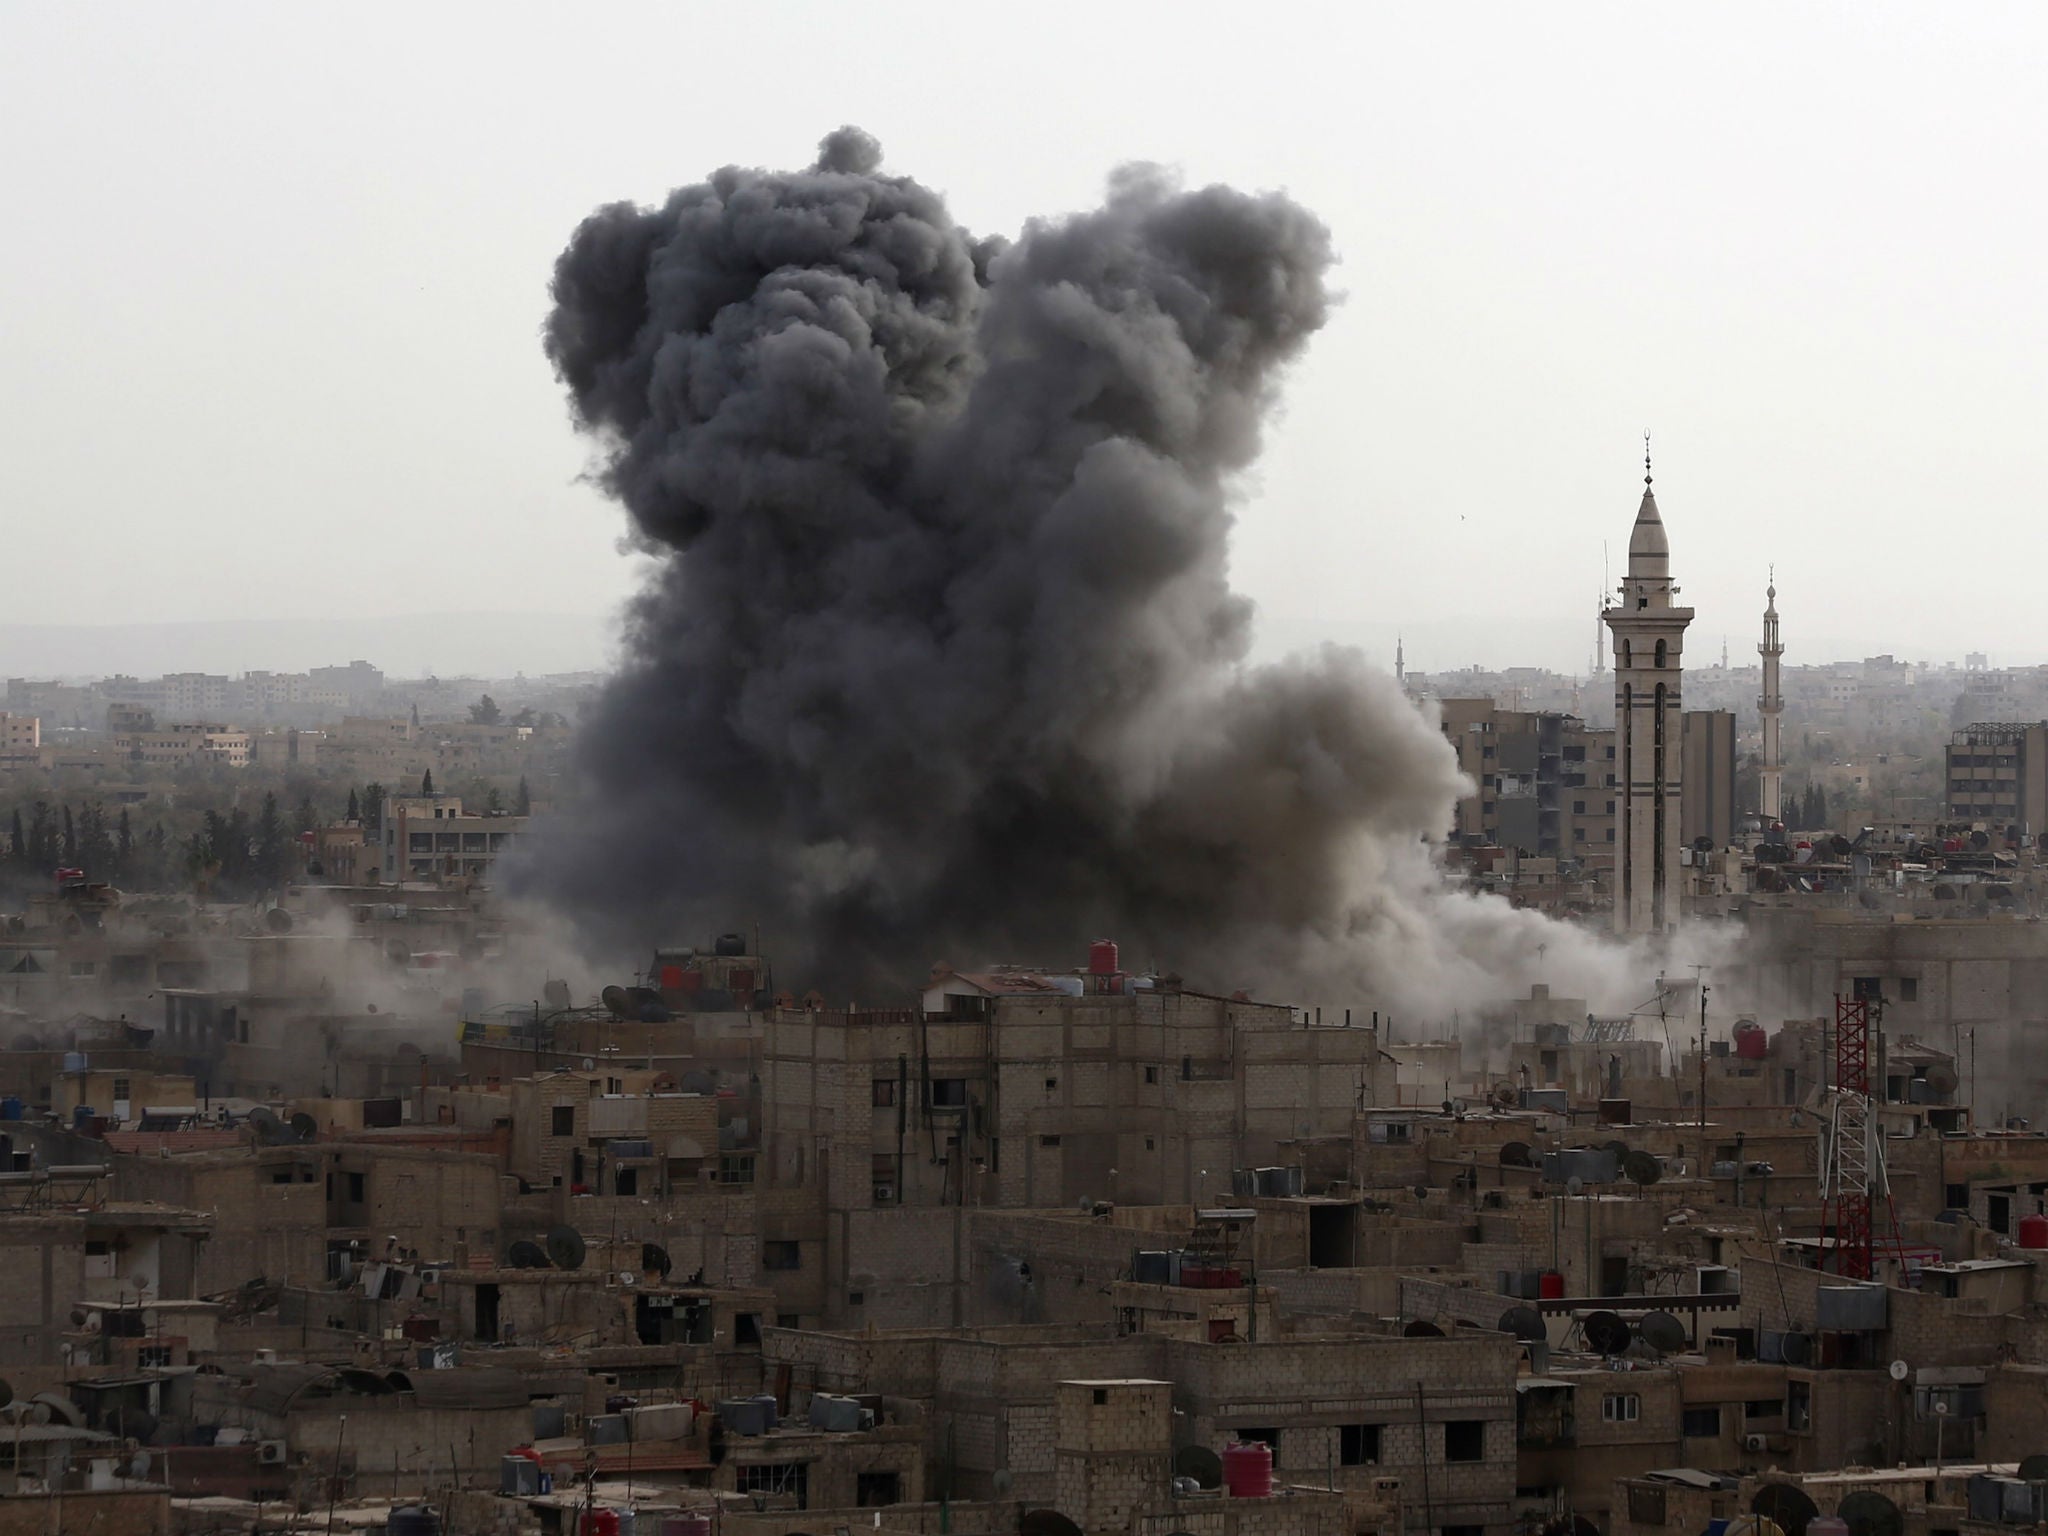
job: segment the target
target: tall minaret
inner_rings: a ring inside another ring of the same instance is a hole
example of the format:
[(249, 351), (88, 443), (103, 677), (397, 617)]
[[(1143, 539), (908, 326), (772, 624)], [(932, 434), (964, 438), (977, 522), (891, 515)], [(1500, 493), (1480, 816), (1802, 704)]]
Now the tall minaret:
[(1614, 644), (1617, 760), (1615, 929), (1637, 934), (1669, 932), (1679, 920), (1678, 875), (1680, 847), (1682, 641), (1694, 611), (1672, 605), (1679, 588), (1670, 580), (1668, 539), (1653, 495), (1648, 439), (1646, 434), (1644, 492), (1630, 539), (1627, 575), (1618, 588), (1620, 601), (1603, 612)]
[(1395, 668), (1396, 683), (1405, 686), (1405, 670), (1404, 645), (1402, 637), (1397, 634), (1397, 650)]
[(1767, 826), (1782, 819), (1782, 791), (1781, 720), (1783, 700), (1780, 688), (1780, 660), (1783, 650), (1775, 601), (1775, 588), (1773, 567), (1764, 616), (1763, 640), (1759, 647), (1762, 663), (1762, 689), (1759, 701), (1762, 736), (1762, 762), (1760, 778), (1760, 813)]

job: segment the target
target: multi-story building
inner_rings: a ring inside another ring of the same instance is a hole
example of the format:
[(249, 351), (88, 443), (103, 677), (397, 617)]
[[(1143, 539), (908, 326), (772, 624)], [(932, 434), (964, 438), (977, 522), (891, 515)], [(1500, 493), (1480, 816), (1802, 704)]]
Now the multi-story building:
[(2039, 833), (2044, 824), (2044, 812), (2048, 812), (2048, 722), (2031, 723), (1979, 722), (1955, 733), (1946, 750), (1947, 814), (1951, 820), (1982, 824), (1993, 831), (2016, 825), (2023, 834)]
[(463, 878), (487, 879), (494, 863), (510, 842), (526, 829), (527, 818), (466, 813), (459, 795), (396, 796), (386, 802), (381, 823), (382, 867), (386, 882)]
[(194, 722), (173, 724), (158, 730), (131, 730), (115, 735), (113, 744), (116, 754), (136, 763), (172, 766), (188, 764), (216, 764), (229, 767), (247, 767), (251, 757), (251, 738), (247, 731), (231, 729), (225, 725)]
[(1708, 848), (1725, 848), (1734, 844), (1737, 809), (1734, 791), (1736, 759), (1736, 715), (1730, 710), (1693, 710), (1683, 712), (1681, 735), (1682, 754), (1680, 812), (1681, 838), (1687, 846), (1698, 848), (1703, 837)]

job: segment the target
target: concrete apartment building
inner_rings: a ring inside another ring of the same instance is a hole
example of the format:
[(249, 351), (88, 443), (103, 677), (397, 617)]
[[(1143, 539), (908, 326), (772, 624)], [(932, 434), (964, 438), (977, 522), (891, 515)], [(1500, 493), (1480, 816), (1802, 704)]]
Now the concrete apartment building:
[(1712, 849), (1728, 848), (1736, 842), (1738, 811), (1756, 808), (1737, 806), (1734, 785), (1736, 765), (1736, 717), (1732, 710), (1687, 710), (1682, 715), (1680, 823), (1682, 841), (1695, 848), (1702, 837)]
[(159, 766), (215, 765), (233, 768), (247, 767), (251, 757), (251, 735), (221, 724), (194, 723), (174, 723), (159, 729), (134, 729), (115, 734), (112, 745), (116, 756), (134, 763)]
[(526, 818), (466, 813), (459, 795), (395, 796), (386, 801), (382, 819), (382, 872), (385, 882), (448, 879), (487, 880), (498, 857), (527, 826)]
[(1979, 722), (1955, 733), (1945, 750), (1947, 816), (1952, 820), (1976, 825), (2002, 839), (2007, 828), (2017, 827), (2022, 835), (2039, 835), (2048, 825), (2048, 723)]

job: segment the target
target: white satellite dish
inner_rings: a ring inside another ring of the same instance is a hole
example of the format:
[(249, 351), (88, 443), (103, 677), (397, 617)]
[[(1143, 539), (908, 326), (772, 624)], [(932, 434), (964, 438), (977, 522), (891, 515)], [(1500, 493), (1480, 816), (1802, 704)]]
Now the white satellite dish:
[(587, 1056), (582, 1059), (581, 1065), (582, 1070), (589, 1071), (594, 1070), (596, 1064), (594, 1058)]
[(1904, 1382), (1910, 1373), (1910, 1369), (1907, 1363), (1902, 1359), (1894, 1359), (1888, 1368), (1890, 1378), (1896, 1382)]

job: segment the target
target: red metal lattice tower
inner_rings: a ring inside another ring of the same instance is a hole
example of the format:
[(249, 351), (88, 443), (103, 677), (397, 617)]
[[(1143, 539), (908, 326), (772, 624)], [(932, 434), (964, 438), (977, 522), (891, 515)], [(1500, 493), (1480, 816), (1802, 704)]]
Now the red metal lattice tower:
[(1847, 1278), (1868, 1279), (1873, 1271), (1872, 1212), (1873, 1165), (1869, 1092), (1870, 1022), (1868, 998), (1836, 996), (1834, 1124), (1829, 1143), (1828, 1197), (1824, 1207), (1824, 1232), (1832, 1215), (1834, 1271)]

